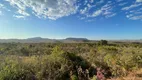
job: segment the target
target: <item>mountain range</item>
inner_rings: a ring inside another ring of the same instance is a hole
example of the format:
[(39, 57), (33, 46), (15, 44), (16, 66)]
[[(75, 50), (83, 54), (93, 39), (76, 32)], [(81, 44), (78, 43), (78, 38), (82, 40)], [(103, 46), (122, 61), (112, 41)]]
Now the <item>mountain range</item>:
[(32, 37), (34, 38), (20, 39), (0, 39), (0, 43), (11, 43), (12, 42), (19, 43), (17, 42), (22, 43), (60, 43), (58, 42), (65, 43), (70, 43), (83, 42), (87, 42), (91, 41), (86, 38), (73, 38), (69, 37), (71, 38), (61, 39), (52, 39), (46, 38), (36, 37)]
[[(64, 39), (52, 39), (46, 38), (36, 37), (32, 37), (34, 38), (20, 39), (0, 39), (0, 43), (13, 43), (11, 42), (16, 43), (76, 43), (91, 42), (95, 42), (100, 40), (90, 40), (86, 38), (75, 38), (71, 37)], [(142, 39), (138, 39), (140, 40), (109, 40), (107, 41), (114, 42), (137, 42), (142, 43)]]

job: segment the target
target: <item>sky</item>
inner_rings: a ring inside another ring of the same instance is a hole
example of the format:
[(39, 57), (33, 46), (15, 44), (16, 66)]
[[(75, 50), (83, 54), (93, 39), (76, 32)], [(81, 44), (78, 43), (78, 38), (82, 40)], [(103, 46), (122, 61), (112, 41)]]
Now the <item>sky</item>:
[(39, 37), (55, 39), (63, 39), (69, 37), (85, 38), (97, 40), (104, 39), (112, 40), (121, 39), (142, 39), (142, 0), (0, 0), (0, 39), (9, 39), (14, 38), (23, 39), (33, 37)]

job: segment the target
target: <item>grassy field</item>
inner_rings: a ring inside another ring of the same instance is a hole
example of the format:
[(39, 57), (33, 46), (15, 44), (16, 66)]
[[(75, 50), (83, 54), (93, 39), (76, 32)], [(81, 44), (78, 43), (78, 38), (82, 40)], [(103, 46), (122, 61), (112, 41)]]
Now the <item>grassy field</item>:
[(105, 41), (101, 41), (97, 43), (27, 43), (29, 44), (23, 43), (1, 43), (0, 46), (0, 80), (106, 80), (104, 79), (113, 80), (142, 80), (142, 44), (140, 43), (112, 43), (110, 44)]

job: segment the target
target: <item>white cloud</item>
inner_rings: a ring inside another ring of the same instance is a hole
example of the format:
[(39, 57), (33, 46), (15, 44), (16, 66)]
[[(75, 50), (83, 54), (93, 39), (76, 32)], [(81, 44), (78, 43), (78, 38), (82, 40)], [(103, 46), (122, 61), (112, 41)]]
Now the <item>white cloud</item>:
[(124, 0), (116, 0), (116, 2), (122, 2)]
[[(122, 10), (127, 11), (126, 13), (126, 17), (131, 20), (142, 20), (142, 6), (141, 8), (142, 4), (140, 3), (133, 3), (135, 4), (131, 4), (130, 6), (122, 8)], [(140, 2), (140, 0), (135, 1), (138, 2)]]
[(103, 0), (101, 0), (96, 3), (97, 5), (100, 4), (104, 3), (106, 1)]
[(79, 16), (80, 20), (84, 20), (86, 18), (84, 17), (80, 17)]
[[(141, 8), (142, 4), (142, 0), (136, 0), (132, 2), (132, 3), (125, 0), (117, 0), (113, 1), (109, 0), (74, 0), (4, 0), (10, 3), (10, 5), (16, 8), (15, 15), (14, 13), (13, 17), (18, 18), (24, 18), (28, 17), (32, 15), (34, 15), (39, 18), (47, 18), (53, 20), (54, 20), (77, 13), (81, 18), (81, 20), (84, 19), (108, 18), (112, 17), (119, 13), (123, 13), (127, 16), (126, 17), (132, 20), (140, 20), (141, 18), (142, 12), (142, 8), (141, 10), (137, 8)], [(4, 5), (0, 4), (0, 8), (3, 6), (5, 7)], [(0, 9), (0, 14), (2, 14), (2, 10)], [(124, 6), (126, 5), (131, 5), (129, 6)], [(117, 8), (118, 7), (120, 8)]]
[(25, 16), (19, 15), (13, 15), (13, 17), (20, 19), (25, 19)]
[(0, 17), (2, 15), (2, 11), (0, 11)]
[(84, 0), (84, 4), (85, 6), (88, 2), (88, 0)]
[(95, 0), (90, 0), (90, 3), (93, 3), (94, 1)]
[(84, 7), (86, 8), (80, 10), (81, 15), (82, 14), (84, 14), (88, 11), (88, 7)]
[(112, 13), (109, 15), (104, 16), (107, 18), (115, 16), (117, 13)]
[(126, 16), (128, 19), (135, 20), (142, 20), (142, 10), (138, 9), (140, 10), (137, 10), (129, 11), (129, 14), (128, 12)]
[(5, 5), (0, 3), (0, 8), (2, 14), (2, 10), (10, 11)]
[(89, 19), (91, 20), (87, 20), (84, 22), (92, 22), (96, 20), (94, 19)]
[(101, 15), (107, 18), (112, 17), (116, 15), (117, 14), (113, 12), (113, 7), (111, 2), (109, 2), (103, 6), (98, 10), (94, 12), (93, 13), (91, 16), (92, 17), (96, 17)]
[(126, 16), (128, 18), (132, 20), (142, 20), (142, 15), (136, 15), (130, 14)]
[(99, 10), (95, 11), (92, 15), (92, 17), (96, 17), (102, 14), (102, 10)]
[(4, 7), (4, 5), (0, 3), (0, 16), (3, 15), (2, 10)]
[(142, 4), (133, 4), (127, 7), (122, 8), (122, 10), (131, 10), (129, 9), (135, 8), (141, 6), (142, 6)]
[(20, 9), (16, 12), (24, 16), (30, 16), (30, 14), (23, 10)]
[(142, 2), (142, 0), (136, 0), (136, 2)]
[(4, 6), (4, 5), (0, 3), (0, 8), (3, 8)]
[(117, 5), (122, 6), (123, 6), (129, 3), (125, 2), (124, 2)]
[(5, 0), (7, 1), (13, 6), (17, 8), (18, 9), (18, 13), (24, 16), (28, 16), (30, 15), (27, 11), (26, 13), (27, 9), (28, 8), (32, 9), (36, 16), (38, 16), (51, 19), (54, 20), (55, 20), (62, 17), (67, 16), (68, 16), (77, 12), (77, 10), (78, 6), (76, 5), (74, 4), (76, 4), (76, 0)]
[[(89, 3), (82, 9), (80, 9), (80, 14), (82, 14), (84, 17), (83, 16), (83, 20), (85, 16), (85, 20), (86, 19), (88, 18), (89, 20), (95, 18), (99, 17), (97, 18), (104, 18), (102, 17), (109, 18), (115, 16), (117, 13), (113, 11), (114, 9), (114, 5), (111, 1), (107, 1), (107, 3), (102, 6), (103, 5), (99, 5), (105, 1), (103, 0), (99, 0), (101, 1), (94, 3), (98, 5), (90, 4)], [(96, 9), (97, 8), (99, 9)]]

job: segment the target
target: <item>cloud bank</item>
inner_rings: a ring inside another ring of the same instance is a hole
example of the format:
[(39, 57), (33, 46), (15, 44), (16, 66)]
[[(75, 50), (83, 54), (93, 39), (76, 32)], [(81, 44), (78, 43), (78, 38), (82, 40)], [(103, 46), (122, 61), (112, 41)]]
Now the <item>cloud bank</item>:
[(34, 14), (38, 17), (40, 18), (41, 17), (46, 18), (48, 17), (50, 19), (55, 20), (62, 17), (70, 15), (76, 13), (77, 9), (77, 6), (74, 4), (76, 4), (76, 0), (4, 0), (10, 3), (10, 5), (16, 8), (17, 8), (18, 11), (16, 12), (23, 16), (30, 16), (30, 13), (27, 12), (28, 7), (29, 8), (31, 9), (33, 14)]
[[(13, 16), (13, 17), (20, 18), (24, 18), (29, 17), (34, 15), (35, 16), (39, 18), (44, 18), (52, 20), (56, 20), (63, 17), (75, 14), (79, 14), (80, 18), (83, 19), (92, 18), (90, 19), (99, 18), (110, 18), (115, 16), (120, 13), (124, 13), (126, 16), (126, 18), (133, 20), (142, 20), (142, 0), (137, 0), (129, 1), (129, 2), (126, 0), (112, 0), (114, 1), (108, 0), (3, 0), (7, 2), (11, 5), (11, 6), (17, 10)], [(0, 14), (2, 14), (1, 8), (1, 4), (0, 7)]]

